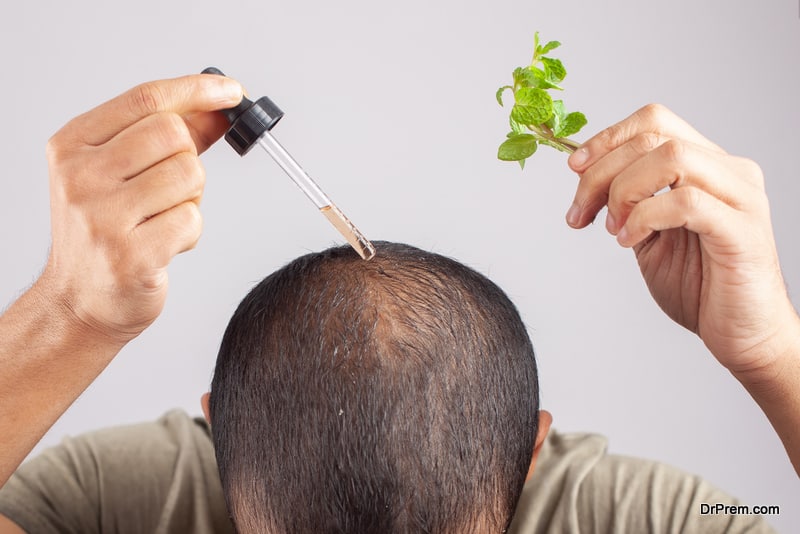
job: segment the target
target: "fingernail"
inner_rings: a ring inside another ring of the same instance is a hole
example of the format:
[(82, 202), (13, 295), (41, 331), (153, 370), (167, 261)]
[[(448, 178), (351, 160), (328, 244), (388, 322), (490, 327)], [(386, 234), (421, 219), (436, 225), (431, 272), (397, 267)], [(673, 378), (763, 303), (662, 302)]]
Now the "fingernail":
[(581, 212), (579, 206), (574, 202), (569, 209), (566, 215), (566, 220), (569, 226), (573, 227), (577, 226), (580, 218)]
[(613, 235), (616, 235), (617, 229), (616, 222), (614, 217), (611, 212), (608, 212), (605, 224), (607, 231)]
[(572, 169), (579, 169), (585, 164), (589, 157), (588, 149), (584, 147), (579, 147), (576, 151), (572, 153), (568, 159), (568, 163)]
[(626, 227), (624, 225), (619, 231), (616, 237), (619, 244), (623, 246), (627, 246), (626, 244), (628, 236), (628, 232)]

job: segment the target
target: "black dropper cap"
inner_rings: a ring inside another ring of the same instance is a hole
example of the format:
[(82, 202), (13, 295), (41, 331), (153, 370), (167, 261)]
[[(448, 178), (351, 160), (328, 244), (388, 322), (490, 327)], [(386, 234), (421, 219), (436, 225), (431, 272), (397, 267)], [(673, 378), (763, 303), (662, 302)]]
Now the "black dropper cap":
[[(254, 102), (250, 100), (245, 96), (237, 107), (221, 110), (231, 125), (225, 136), (226, 141), (243, 157), (254, 145), (265, 131), (271, 130), (284, 114), (282, 110), (267, 97), (263, 97)], [(223, 72), (213, 66), (203, 70), (202, 74), (213, 74), (225, 76)]]

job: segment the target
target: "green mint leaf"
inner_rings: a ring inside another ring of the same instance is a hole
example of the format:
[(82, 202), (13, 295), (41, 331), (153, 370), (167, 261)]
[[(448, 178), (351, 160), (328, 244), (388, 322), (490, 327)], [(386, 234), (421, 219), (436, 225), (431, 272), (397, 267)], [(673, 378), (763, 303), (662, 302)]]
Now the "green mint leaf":
[(514, 82), (517, 87), (529, 87), (545, 89), (562, 89), (561, 87), (549, 80), (547, 74), (541, 68), (530, 66), (528, 67), (520, 67), (514, 70)]
[(525, 87), (537, 87), (537, 82), (532, 73), (528, 68), (518, 67), (513, 72), (514, 84), (516, 88)]
[(584, 114), (579, 112), (571, 112), (562, 120), (560, 129), (558, 132), (554, 132), (555, 137), (567, 137), (578, 132), (587, 124), (587, 120)]
[(496, 99), (500, 106), (503, 106), (502, 97), (503, 92), (507, 89), (511, 89), (514, 90), (512, 86), (507, 85), (502, 87), (501, 87), (497, 90), (496, 95)]
[(518, 160), (518, 162), (520, 166), (521, 170), (524, 170), (524, 166), (525, 166), (526, 159), (520, 159), (522, 160)]
[(548, 93), (544, 90), (539, 88), (521, 88), (515, 92), (516, 103), (512, 109), (511, 114), (511, 118), (517, 122), (526, 125), (539, 125), (546, 122), (553, 114), (552, 103), (552, 99)]
[(557, 59), (545, 57), (541, 57), (540, 60), (544, 66), (544, 70), (547, 80), (556, 83), (560, 82), (565, 78), (567, 73), (561, 61)]
[(553, 108), (554, 114), (558, 115), (559, 119), (563, 120), (567, 115), (566, 111), (565, 106), (562, 100), (555, 100), (553, 103)]
[(517, 122), (511, 117), (509, 117), (510, 127), (511, 125), (512, 131), (513, 133), (518, 134), (527, 133), (525, 125), (521, 124)]
[(566, 112), (564, 104), (562, 100), (553, 100), (553, 116), (546, 124), (553, 132), (554, 136), (561, 137), (557, 132), (560, 131), (562, 122), (566, 116)]
[(560, 46), (562, 44), (558, 41), (551, 41), (542, 46), (539, 55), (543, 55)]
[(509, 138), (500, 145), (498, 149), (498, 159), (505, 161), (519, 161), (531, 156), (537, 150), (537, 144), (535, 136), (528, 134), (518, 134)]

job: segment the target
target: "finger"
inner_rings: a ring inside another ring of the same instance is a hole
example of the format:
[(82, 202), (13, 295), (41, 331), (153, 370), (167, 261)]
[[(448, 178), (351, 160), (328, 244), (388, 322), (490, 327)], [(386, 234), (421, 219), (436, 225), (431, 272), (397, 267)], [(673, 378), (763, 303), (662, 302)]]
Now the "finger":
[(600, 209), (606, 205), (610, 186), (615, 177), (627, 167), (660, 145), (668, 141), (668, 137), (649, 132), (637, 134), (629, 141), (607, 154), (592, 165), (581, 175), (572, 206), (568, 212), (567, 221), (570, 226), (577, 228), (582, 228), (591, 223), (595, 218)]
[(743, 209), (758, 192), (752, 181), (741, 177), (750, 173), (749, 165), (743, 165), (743, 159), (724, 154), (684, 141), (670, 140), (631, 164), (614, 179), (609, 188), (607, 229), (614, 234), (625, 222), (629, 214), (636, 204), (667, 187), (675, 189), (689, 186), (700, 189), (736, 209)]
[(678, 188), (644, 200), (636, 205), (617, 235), (617, 242), (624, 247), (631, 247), (641, 242), (655, 232), (676, 228), (684, 228), (708, 239), (710, 243), (736, 243), (735, 234), (741, 231), (741, 213), (712, 195), (696, 187)]
[(724, 152), (721, 148), (708, 140), (687, 123), (664, 106), (657, 104), (651, 104), (640, 109), (624, 120), (602, 131), (588, 140), (570, 156), (568, 163), (575, 172), (582, 172), (610, 152), (626, 143), (638, 135), (647, 132), (653, 133), (663, 137), (682, 139), (720, 152)]
[(133, 178), (147, 169), (176, 154), (186, 152), (196, 156), (197, 150), (188, 127), (181, 116), (172, 112), (161, 112), (146, 117), (132, 125), (104, 144), (84, 152), (85, 166), (92, 169), (94, 174), (101, 177), (118, 181), (123, 181)]
[(194, 202), (198, 205), (202, 195), (205, 183), (205, 171), (198, 157), (192, 153), (181, 152), (163, 161), (123, 184), (114, 193), (116, 198), (111, 205), (120, 206), (121, 213), (129, 214), (124, 217), (128, 226), (133, 227), (144, 223), (153, 217), (185, 202)]
[(184, 120), (189, 130), (198, 154), (203, 153), (221, 137), (231, 125), (223, 114), (218, 112), (193, 112), (184, 115)]
[(149, 268), (165, 268), (176, 255), (194, 248), (200, 237), (202, 230), (202, 218), (198, 207), (196, 203), (189, 201), (178, 205), (151, 218), (134, 229), (131, 235), (141, 253), (140, 257), (148, 258)]
[(233, 79), (222, 76), (206, 74), (200, 74), (142, 84), (74, 119), (65, 128), (65, 132), (80, 143), (97, 146), (106, 142), (123, 130), (147, 116), (156, 113), (170, 111), (180, 114), (201, 111), (212, 111), (233, 107), (241, 101), (243, 94), (241, 85)]

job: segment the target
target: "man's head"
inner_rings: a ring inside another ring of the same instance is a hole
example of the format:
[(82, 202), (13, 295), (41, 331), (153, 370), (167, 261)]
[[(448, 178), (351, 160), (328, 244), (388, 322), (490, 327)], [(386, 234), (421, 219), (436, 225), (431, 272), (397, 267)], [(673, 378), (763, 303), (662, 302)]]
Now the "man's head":
[(240, 532), (388, 533), (397, 532), (498, 532), (509, 523), (531, 462), (538, 425), (538, 386), (534, 353), (519, 314), (504, 293), (487, 278), (453, 260), (404, 245), (378, 242), (376, 258), (363, 262), (348, 246), (301, 257), (269, 276), (252, 290), (233, 315), (222, 342), (211, 389), (210, 415), (222, 483), (230, 511)]

